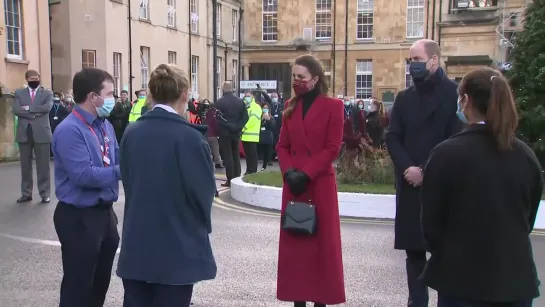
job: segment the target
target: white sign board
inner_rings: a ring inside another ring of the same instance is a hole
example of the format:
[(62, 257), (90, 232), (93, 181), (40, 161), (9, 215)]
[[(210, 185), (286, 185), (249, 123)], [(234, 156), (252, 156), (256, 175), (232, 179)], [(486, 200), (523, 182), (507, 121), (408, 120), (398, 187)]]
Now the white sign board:
[(260, 89), (275, 90), (277, 89), (277, 81), (275, 80), (247, 80), (245, 81), (240, 81), (240, 85), (239, 88), (242, 89), (256, 89), (258, 84), (262, 88)]

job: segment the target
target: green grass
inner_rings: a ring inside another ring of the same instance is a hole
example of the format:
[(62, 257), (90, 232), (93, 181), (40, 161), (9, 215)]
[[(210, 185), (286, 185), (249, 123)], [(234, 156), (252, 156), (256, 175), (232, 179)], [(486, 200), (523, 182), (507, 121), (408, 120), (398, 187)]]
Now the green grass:
[[(345, 184), (338, 184), (338, 191), (341, 192), (361, 193), (376, 194), (395, 194), (395, 187), (391, 184)], [(256, 173), (247, 175), (242, 178), (244, 182), (250, 183), (258, 185), (278, 187), (282, 187), (282, 177), (281, 172), (277, 171), (264, 171)]]
[[(395, 194), (395, 189), (393, 185), (389, 184), (338, 184), (338, 191), (341, 192), (361, 193), (374, 194)], [(244, 176), (243, 179), (244, 182), (265, 186), (282, 187), (282, 174), (278, 171), (264, 171)], [(545, 201), (545, 191), (541, 198)]]

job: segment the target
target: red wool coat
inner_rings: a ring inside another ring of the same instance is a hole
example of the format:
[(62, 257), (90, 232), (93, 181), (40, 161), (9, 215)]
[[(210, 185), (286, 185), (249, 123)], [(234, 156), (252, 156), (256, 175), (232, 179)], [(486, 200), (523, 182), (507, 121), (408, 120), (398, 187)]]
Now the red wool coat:
[(340, 226), (335, 172), (332, 163), (337, 157), (342, 143), (344, 119), (343, 115), (344, 109), (342, 101), (324, 96), (319, 96), (302, 119), (302, 103), (299, 102), (290, 118), (284, 117), (276, 149), (282, 173), (293, 167), (304, 172), (312, 179), (307, 193), (295, 199), (288, 188), (284, 183), (282, 198), (282, 214), (289, 200), (306, 202), (310, 198), (316, 209), (317, 221), (317, 230), (313, 236), (298, 235), (280, 230), (277, 289), (277, 298), (282, 301), (306, 301), (327, 304), (339, 304), (345, 302), (345, 295)]

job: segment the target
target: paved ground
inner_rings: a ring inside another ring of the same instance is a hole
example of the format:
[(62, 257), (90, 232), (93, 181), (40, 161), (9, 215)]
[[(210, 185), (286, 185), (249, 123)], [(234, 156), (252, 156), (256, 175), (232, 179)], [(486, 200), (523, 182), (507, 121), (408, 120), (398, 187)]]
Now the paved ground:
[[(242, 206), (229, 199), (227, 191), (213, 211), (214, 228), (212, 242), (219, 269), (216, 280), (199, 284), (194, 297), (194, 307), (263, 307), (290, 306), (286, 303), (280, 303), (275, 300), (275, 276), (279, 217), (275, 213)], [(15, 204), (15, 199), (19, 197), (19, 165), (0, 165), (0, 307), (51, 307), (56, 306), (61, 275), (60, 252), (52, 221), (55, 202), (47, 205), (37, 204)], [(393, 239), (392, 225), (357, 221), (345, 221), (342, 226), (345, 273), (348, 303), (343, 306), (358, 307), (403, 307), (406, 301), (403, 253), (392, 249)], [(541, 277), (545, 279), (545, 236), (533, 236), (534, 249)], [(119, 279), (114, 276), (108, 295), (107, 307), (121, 307), (123, 290)], [(123, 197), (115, 208), (121, 220), (123, 213)], [(536, 301), (535, 306), (545, 306), (545, 299)], [(36, 192), (34, 198), (39, 199)]]

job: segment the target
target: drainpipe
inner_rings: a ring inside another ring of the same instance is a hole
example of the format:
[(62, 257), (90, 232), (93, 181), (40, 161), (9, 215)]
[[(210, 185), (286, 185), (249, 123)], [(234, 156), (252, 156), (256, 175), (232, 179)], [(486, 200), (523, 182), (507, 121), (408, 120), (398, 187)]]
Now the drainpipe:
[(213, 52), (213, 101), (216, 102), (218, 98), (217, 92), (218, 84), (217, 71), (218, 67), (217, 58), (217, 46), (218, 42), (217, 35), (217, 0), (212, 0), (212, 26), (213, 44), (212, 43)]
[(349, 4), (349, 0), (345, 0), (345, 10), (346, 14), (345, 21), (345, 31), (344, 52), (344, 91), (343, 95), (347, 97), (347, 93), (348, 67), (348, 49), (347, 51), (348, 45), (348, 12), (349, 12), (348, 8)]
[[(191, 10), (191, 1), (188, 1), (188, 29), (189, 37), (188, 41), (189, 65), (188, 73), (189, 71), (189, 83), (192, 84), (192, 36), (193, 36), (191, 27), (192, 21), (191, 22), (192, 17)], [(199, 90), (198, 88), (197, 91)]]
[(242, 31), (243, 19), (244, 9), (241, 7), (239, 7), (239, 11), (238, 30), (238, 61), (237, 74), (237, 78), (236, 83), (237, 81), (236, 87), (238, 91), (238, 95), (239, 97), (241, 92), (240, 88), (240, 84), (239, 80), (241, 80), (241, 75), (242, 71), (241, 66), (242, 40)]
[(438, 45), (441, 46), (441, 35), (442, 29), (441, 24), (442, 20), (442, 16), (443, 0), (440, 0), (439, 4), (438, 21), (439, 25), (436, 27), (438, 28), (437, 31), (438, 31), (437, 38)]
[[(432, 40), (435, 40), (435, 29), (436, 25), (435, 21), (436, 17), (436, 0), (433, 0), (432, 4), (433, 8), (432, 15), (431, 21), (432, 19), (431, 37)], [(428, 33), (426, 33), (426, 37), (428, 37)], [(428, 26), (426, 30), (426, 31), (428, 30)], [(440, 0), (441, 2), (444, 0)], [(441, 12), (438, 13), (441, 14)], [(428, 15), (429, 17), (429, 14)]]
[(53, 53), (52, 34), (52, 22), (51, 7), (52, 5), (50, 0), (48, 3), (48, 9), (49, 29), (49, 38), (50, 58), (50, 69), (51, 81), (50, 79), (51, 85), (51, 90), (55, 90), (54, 84), (53, 69)]
[(133, 69), (132, 65), (133, 63), (132, 58), (133, 60), (132, 47), (132, 21), (131, 2), (133, 1), (128, 1), (128, 7), (127, 5), (128, 15), (128, 43), (129, 69), (129, 93), (130, 101), (132, 101), (133, 89), (133, 80), (134, 78), (133, 73)]
[(332, 61), (331, 65), (332, 75), (332, 80), (331, 85), (332, 89), (332, 94), (335, 95), (335, 90), (336, 68), (336, 29), (337, 7), (337, 0), (334, 0), (333, 7), (334, 12), (333, 15), (334, 16), (333, 23), (333, 35), (332, 48), (331, 55)]

